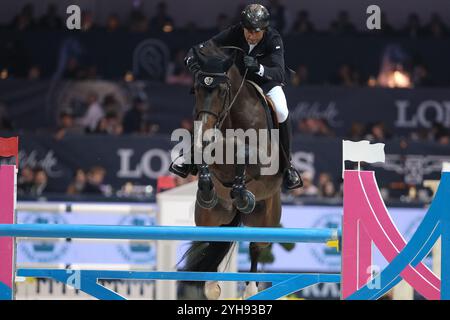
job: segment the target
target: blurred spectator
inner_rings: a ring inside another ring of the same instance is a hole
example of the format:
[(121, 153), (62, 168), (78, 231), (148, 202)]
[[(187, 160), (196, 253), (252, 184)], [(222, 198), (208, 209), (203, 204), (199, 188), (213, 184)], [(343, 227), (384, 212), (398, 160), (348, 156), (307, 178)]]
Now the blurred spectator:
[(66, 193), (70, 195), (78, 195), (83, 193), (85, 188), (86, 182), (87, 180), (85, 172), (81, 169), (78, 169), (75, 174), (74, 179), (69, 185)]
[(403, 30), (403, 33), (409, 37), (415, 38), (423, 34), (423, 30), (420, 23), (420, 19), (418, 15), (416, 13), (412, 13), (408, 16), (406, 25)]
[(84, 31), (90, 31), (96, 29), (97, 27), (94, 21), (94, 17), (92, 12), (85, 10), (87, 11), (82, 11), (81, 16), (81, 30)]
[(358, 86), (360, 83), (360, 76), (357, 70), (349, 64), (345, 63), (339, 67), (339, 68), (336, 74), (332, 77), (331, 82), (336, 85), (346, 86), (349, 87)]
[(62, 28), (63, 24), (62, 19), (57, 14), (57, 8), (56, 4), (52, 3), (50, 3), (47, 8), (47, 10), (46, 14), (41, 17), (39, 23), (40, 27), (46, 29), (51, 29), (53, 30)]
[(427, 129), (429, 128), (422, 128), (416, 131), (412, 132), (411, 131), (410, 138), (411, 140), (416, 141), (426, 142), (429, 141), (433, 141), (433, 136), (432, 132), (434, 131)]
[(123, 129), (120, 118), (116, 112), (110, 111), (106, 113), (106, 116), (101, 119), (100, 120), (94, 133), (99, 134), (120, 135), (122, 134), (123, 130)]
[(129, 26), (129, 31), (134, 33), (138, 33), (147, 32), (148, 28), (148, 20), (146, 16), (142, 13), (143, 9), (138, 7), (138, 8), (133, 9), (130, 13), (128, 24)]
[(186, 56), (186, 52), (183, 50), (178, 50), (175, 55), (174, 61), (170, 62), (167, 69), (166, 82), (168, 84), (177, 84), (181, 85), (192, 86), (193, 82), (193, 78), (191, 74), (187, 69), (184, 62), (184, 57)]
[(373, 142), (385, 142), (387, 138), (390, 138), (390, 135), (388, 134), (384, 124), (381, 120), (380, 122), (375, 123), (370, 127), (369, 132), (365, 137), (365, 139), (370, 141)]
[(284, 33), (286, 25), (286, 11), (284, 5), (280, 4), (280, 0), (269, 0), (267, 7), (267, 8), (270, 13), (271, 22), (270, 20), (271, 27), (272, 26), (282, 34)]
[(362, 123), (358, 122), (353, 122), (351, 126), (350, 130), (348, 134), (348, 138), (353, 141), (359, 141), (363, 139), (365, 132), (365, 127)]
[(148, 117), (144, 117), (144, 122), (140, 132), (141, 135), (151, 135), (156, 133), (160, 130), (160, 126), (157, 124), (148, 119), (145, 119)]
[(450, 143), (450, 133), (449, 135), (448, 133), (444, 135), (439, 138), (437, 142), (442, 145), (449, 145)]
[(29, 195), (34, 182), (34, 173), (33, 169), (29, 166), (27, 165), (20, 169), (20, 176), (18, 177), (17, 184), (17, 191), (19, 195)]
[(350, 20), (348, 12), (344, 10), (345, 11), (340, 11), (336, 20), (332, 22), (330, 28), (330, 32), (333, 34), (339, 35), (343, 35), (354, 34), (356, 30), (355, 26), (350, 22)]
[(39, 67), (37, 66), (33, 66), (29, 69), (28, 74), (28, 80), (37, 80), (41, 78), (41, 71)]
[(311, 118), (303, 118), (305, 119), (301, 119), (298, 123), (297, 128), (300, 134), (302, 134), (314, 136), (334, 136), (334, 133), (329, 126), (326, 120), (325, 119)]
[(78, 119), (77, 123), (83, 127), (88, 132), (94, 132), (96, 129), (99, 122), (104, 116), (104, 112), (102, 107), (99, 103), (98, 94), (94, 92), (90, 92), (87, 97), (87, 102), (86, 100), (88, 106), (86, 111), (84, 115), (81, 119)]
[(388, 71), (381, 73), (378, 78), (378, 84), (383, 87), (394, 88), (410, 88), (413, 86), (413, 82), (411, 81), (411, 77), (408, 71), (404, 69), (403, 65), (397, 65), (395, 70)]
[(90, 168), (87, 174), (87, 181), (83, 190), (84, 195), (85, 194), (97, 195), (101, 195), (104, 193), (103, 190), (103, 184), (106, 173), (106, 171), (103, 167), (99, 166), (95, 166), (91, 168)]
[(102, 103), (102, 107), (105, 113), (112, 112), (116, 112), (114, 113), (121, 114), (122, 112), (122, 106), (121, 104), (113, 93), (109, 93), (104, 96)]
[(323, 197), (335, 197), (336, 195), (336, 190), (330, 174), (322, 172), (319, 176), (318, 181), (318, 185), (319, 195)]
[(226, 14), (222, 13), (220, 13), (217, 17), (216, 22), (215, 33), (219, 33), (221, 31), (225, 30), (230, 24), (229, 18)]
[(33, 4), (29, 3), (26, 3), (18, 15), (16, 15), (11, 23), (11, 26), (15, 29), (19, 31), (25, 31), (33, 29), (35, 27), (36, 23), (34, 16), (34, 8)]
[(40, 196), (46, 191), (48, 183), (48, 177), (44, 169), (39, 167), (34, 169), (34, 178), (33, 183), (30, 190), (30, 195), (35, 196)]
[(94, 80), (98, 78), (97, 71), (97, 66), (93, 65), (91, 65), (86, 67), (83, 80)]
[(438, 122), (434, 122), (430, 131), (430, 136), (432, 140), (442, 144), (447, 144), (447, 142), (449, 134), (449, 130), (443, 124)]
[(295, 189), (289, 192), (292, 195), (296, 197), (301, 196), (317, 196), (318, 194), (318, 189), (313, 183), (313, 175), (310, 171), (306, 171), (302, 173), (301, 172), (301, 176), (303, 181), (303, 186), (304, 187)]
[(307, 66), (303, 64), (302, 64), (297, 67), (296, 72), (292, 75), (291, 80), (293, 86), (299, 86), (309, 84), (309, 74)]
[(108, 16), (106, 24), (106, 30), (109, 32), (114, 32), (119, 30), (120, 28), (120, 20), (117, 14), (115, 13), (113, 13)]
[(147, 105), (146, 105), (145, 101), (140, 98), (135, 98), (132, 103), (131, 109), (126, 112), (124, 116), (123, 123), (123, 133), (126, 134), (140, 133), (142, 129), (144, 120), (145, 113), (147, 109)]
[(8, 111), (3, 103), (0, 102), (0, 131), (11, 131), (13, 130), (13, 126), (11, 121), (8, 116)]
[(63, 78), (66, 79), (78, 80), (83, 78), (84, 71), (79, 61), (76, 57), (69, 57), (67, 61), (67, 64), (63, 74)]
[(82, 132), (81, 128), (75, 126), (75, 121), (73, 113), (71, 109), (66, 108), (60, 112), (58, 122), (58, 127), (55, 136), (55, 140), (59, 140), (63, 139), (66, 134), (81, 134)]
[(411, 62), (410, 56), (406, 52), (400, 45), (396, 44), (390, 44), (384, 50), (380, 70), (377, 81), (378, 85), (382, 87), (397, 88), (410, 88), (412, 84), (409, 71), (408, 70), (410, 66)]
[(150, 23), (150, 27), (151, 31), (157, 31), (170, 32), (173, 30), (174, 26), (173, 19), (168, 15), (167, 10), (167, 4), (164, 2), (159, 2), (157, 5), (156, 11), (156, 15), (151, 19)]
[(424, 64), (420, 63), (420, 64), (415, 65), (412, 72), (412, 84), (416, 87), (424, 87), (431, 86), (434, 84), (432, 78), (429, 73), (428, 69)]
[(448, 29), (439, 14), (435, 13), (433, 13), (431, 17), (431, 19), (429, 23), (425, 28), (425, 32), (435, 38), (442, 38), (448, 35)]
[(26, 77), (28, 73), (31, 64), (30, 61), (29, 52), (24, 46), (21, 41), (17, 40), (0, 40), (0, 68), (6, 70), (6, 77)]
[(294, 34), (309, 34), (314, 32), (315, 28), (313, 24), (309, 19), (309, 13), (305, 10), (300, 10), (297, 15), (297, 17), (293, 25), (291, 32)]

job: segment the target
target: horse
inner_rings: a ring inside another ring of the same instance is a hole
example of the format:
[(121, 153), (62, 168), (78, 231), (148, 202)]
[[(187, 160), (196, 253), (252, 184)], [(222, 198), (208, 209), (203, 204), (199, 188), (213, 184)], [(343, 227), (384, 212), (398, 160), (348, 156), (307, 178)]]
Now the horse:
[[(256, 162), (250, 162), (249, 158), (259, 152), (264, 146), (278, 162), (279, 150), (269, 148), (270, 141), (278, 140), (272, 134), (264, 145), (252, 145), (248, 142), (232, 138), (224, 141), (233, 143), (234, 147), (245, 146), (245, 155), (241, 154), (240, 163), (236, 156), (237, 163), (213, 163), (208, 165), (204, 161), (198, 165), (198, 188), (195, 207), (195, 226), (227, 226), (276, 227), (280, 225), (281, 213), (281, 203), (282, 169), (270, 175), (261, 175), (261, 169), (264, 165), (260, 159)], [(226, 135), (226, 129), (259, 130), (268, 130), (270, 126), (263, 108), (263, 101), (255, 86), (245, 80), (246, 72), (242, 76), (235, 62), (239, 55), (235, 48), (220, 48), (210, 41), (194, 51), (200, 68), (195, 77), (194, 85), (195, 105), (195, 119), (201, 123), (198, 129), (200, 134), (209, 130), (219, 130), (222, 137)], [(233, 246), (233, 242), (212, 242), (193, 242), (181, 260), (186, 262), (183, 271), (209, 272), (217, 272), (219, 266)], [(220, 295), (220, 288), (217, 282), (183, 282), (184, 294), (183, 299), (217, 299)], [(250, 242), (249, 247), (251, 262), (250, 272), (257, 272), (258, 261), (261, 251), (270, 243)], [(258, 293), (257, 282), (247, 282), (244, 294), (244, 299)], [(193, 152), (200, 152), (215, 140), (214, 134), (209, 141), (194, 141)], [(227, 54), (224, 50), (231, 50), (233, 54)], [(275, 141), (275, 147), (280, 145)]]

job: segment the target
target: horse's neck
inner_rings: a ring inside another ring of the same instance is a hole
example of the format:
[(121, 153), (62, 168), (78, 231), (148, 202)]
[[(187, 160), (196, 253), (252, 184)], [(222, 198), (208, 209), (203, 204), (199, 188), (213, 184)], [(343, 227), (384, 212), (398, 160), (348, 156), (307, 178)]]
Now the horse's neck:
[[(233, 65), (230, 69), (229, 71), (229, 75), (231, 82), (231, 89), (233, 97), (237, 94), (241, 85), (243, 80), (243, 76), (241, 75), (239, 69), (235, 66), (237, 65)], [(245, 89), (243, 84), (241, 91)]]
[[(229, 76), (231, 80), (231, 85), (232, 99), (235, 98), (234, 104), (230, 112), (230, 121), (233, 122), (232, 118), (233, 119), (240, 124), (244, 124), (250, 120), (250, 122), (255, 123), (255, 114), (257, 113), (259, 104), (257, 97), (251, 90), (253, 90), (250, 84), (243, 82), (243, 77), (240, 73), (237, 67), (234, 64), (233, 67), (230, 69)], [(237, 123), (229, 123), (233, 129)]]

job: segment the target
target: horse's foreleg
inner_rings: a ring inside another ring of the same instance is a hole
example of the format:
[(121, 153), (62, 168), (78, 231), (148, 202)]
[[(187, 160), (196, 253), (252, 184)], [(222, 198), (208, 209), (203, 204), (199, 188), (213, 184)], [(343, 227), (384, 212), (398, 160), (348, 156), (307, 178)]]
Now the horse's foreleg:
[(199, 165), (198, 189), (197, 194), (197, 202), (199, 206), (206, 209), (210, 209), (216, 206), (218, 201), (217, 194), (215, 190), (207, 164)]
[[(257, 273), (257, 269), (259, 257), (264, 245), (263, 246), (259, 243), (251, 242), (249, 246), (250, 251), (251, 265), (250, 272)], [(246, 282), (246, 287), (244, 293), (244, 299), (246, 299), (258, 293), (258, 282), (250, 281), (252, 282)]]
[(230, 197), (234, 200), (234, 204), (237, 209), (241, 212), (247, 214), (253, 212), (255, 205), (256, 201), (255, 200), (255, 196), (249, 191), (247, 189), (245, 185), (245, 172), (246, 164), (237, 164), (236, 167), (235, 176), (231, 191), (230, 192)]

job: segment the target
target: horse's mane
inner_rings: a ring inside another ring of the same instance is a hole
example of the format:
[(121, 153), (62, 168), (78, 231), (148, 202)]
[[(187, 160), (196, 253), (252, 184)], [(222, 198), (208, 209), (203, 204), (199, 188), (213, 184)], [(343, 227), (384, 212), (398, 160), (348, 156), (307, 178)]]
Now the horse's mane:
[(234, 62), (234, 58), (228, 55), (219, 47), (212, 41), (210, 40), (199, 46), (194, 49), (194, 54), (196, 55), (202, 71), (211, 72), (226, 72), (231, 66)]
[(210, 57), (218, 58), (219, 59), (226, 60), (230, 58), (230, 56), (228, 55), (219, 47), (211, 40), (209, 40), (201, 45), (199, 52), (205, 56)]

